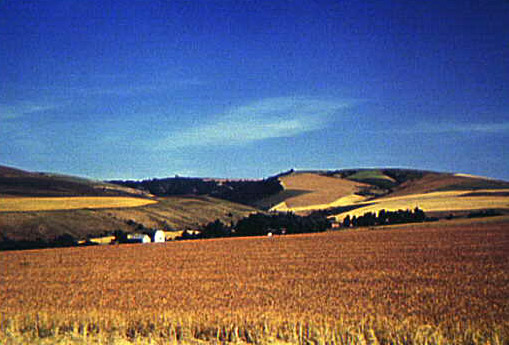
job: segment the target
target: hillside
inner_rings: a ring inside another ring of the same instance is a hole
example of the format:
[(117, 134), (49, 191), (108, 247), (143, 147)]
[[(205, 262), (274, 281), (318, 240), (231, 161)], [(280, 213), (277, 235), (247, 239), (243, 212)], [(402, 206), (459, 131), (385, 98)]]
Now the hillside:
[(233, 220), (235, 221), (255, 210), (249, 207), (209, 197), (171, 197), (158, 199), (157, 203), (149, 205), (131, 208), (84, 209), (45, 211), (13, 212), (0, 212), (0, 242), (8, 240), (23, 241), (50, 241), (65, 234), (70, 235), (77, 239), (98, 236), (118, 230), (122, 230), (126, 232), (135, 232), (140, 226), (168, 230), (196, 229), (201, 225), (218, 218), (227, 223)]
[(509, 183), (477, 176), (406, 169), (350, 169), (346, 170), (307, 172), (293, 172), (278, 178), (284, 187), (283, 191), (265, 200), (268, 204), (272, 201), (271, 210), (278, 211), (289, 211), (305, 214), (318, 210), (326, 210), (340, 220), (348, 214), (358, 216), (368, 212), (377, 212), (382, 209), (395, 210), (419, 207), (425, 211), (443, 215), (445, 214), (489, 209), (505, 212), (509, 210)]
[(349, 204), (365, 199), (357, 193), (370, 186), (368, 184), (352, 181), (345, 179), (326, 176), (314, 173), (302, 172), (304, 173), (297, 172), (279, 178), (284, 190), (277, 194), (265, 199), (259, 203), (261, 207), (271, 205), (271, 210), (278, 211), (293, 211), (298, 212), (316, 209), (338, 206), (345, 204)]
[(283, 188), (278, 180), (277, 176), (258, 180), (219, 179), (207, 178), (195, 178), (174, 176), (176, 177), (138, 181), (126, 180), (128, 181), (115, 180), (110, 183), (118, 185), (137, 189), (161, 197), (185, 195), (190, 195), (201, 196), (206, 195), (247, 205), (256, 205), (259, 200), (275, 194), (283, 190)]
[(392, 192), (390, 197), (433, 192), (448, 191), (474, 191), (484, 189), (493, 190), (509, 188), (509, 182), (501, 181), (486, 178), (459, 174), (453, 174), (429, 172), (418, 179), (406, 181), (396, 186)]
[(254, 211), (254, 208), (206, 196), (155, 197), (146, 191), (82, 178), (62, 175), (30, 172), (2, 166), (0, 170), (0, 245), (10, 242), (28, 242), (27, 247), (37, 242), (43, 247), (45, 243), (54, 241), (64, 236), (70, 236), (75, 239), (79, 240), (111, 233), (117, 230), (133, 232), (143, 228), (156, 228), (170, 230), (195, 229), (201, 225), (219, 218), (226, 223), (237, 220)]
[(116, 230), (134, 232), (149, 228), (157, 228), (169, 231), (199, 228), (203, 224), (219, 219), (227, 225), (259, 210), (270, 210), (276, 212), (293, 212), (304, 216), (320, 209), (340, 221), (347, 216), (359, 216), (367, 212), (377, 212), (383, 209), (390, 210), (421, 208), (428, 214), (443, 217), (452, 214), (461, 215), (484, 210), (509, 213), (509, 182), (467, 175), (404, 169), (354, 169), (330, 171), (291, 171), (262, 180), (242, 180), (187, 178), (180, 177), (139, 181), (119, 181), (115, 184), (56, 174), (36, 173), (0, 166), (0, 245), (9, 241), (32, 241), (47, 242), (66, 236), (81, 240), (94, 236), (110, 234)]
[(71, 176), (55, 174), (30, 172), (5, 166), (0, 166), (0, 196), (4, 197), (9, 196), (13, 196), (54, 197), (58, 196), (62, 197), (87, 196), (120, 196), (149, 197), (150, 195), (144, 191), (137, 189)]

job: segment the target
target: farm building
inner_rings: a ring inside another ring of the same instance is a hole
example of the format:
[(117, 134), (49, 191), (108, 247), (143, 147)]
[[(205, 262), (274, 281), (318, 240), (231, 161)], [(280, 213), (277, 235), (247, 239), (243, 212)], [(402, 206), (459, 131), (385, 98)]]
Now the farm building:
[(165, 242), (165, 235), (164, 231), (160, 230), (151, 231), (151, 232), (146, 234), (149, 236), (150, 236), (152, 242), (156, 243), (160, 243)]
[(127, 242), (130, 243), (149, 243), (151, 242), (151, 238), (146, 234), (128, 234), (127, 237)]
[(165, 242), (166, 238), (165, 237), (165, 232), (161, 230), (154, 230), (150, 231), (146, 231), (143, 233), (135, 233), (127, 234), (123, 233), (116, 236), (117, 243), (149, 243), (153, 242), (158, 243)]

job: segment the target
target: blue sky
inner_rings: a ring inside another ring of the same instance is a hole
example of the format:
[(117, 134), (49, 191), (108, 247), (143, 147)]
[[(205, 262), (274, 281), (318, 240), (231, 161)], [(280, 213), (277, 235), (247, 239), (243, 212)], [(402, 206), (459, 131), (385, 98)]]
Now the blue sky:
[(249, 178), (266, 177), (290, 168), (333, 169), (360, 167), (404, 167), (466, 173), (509, 179), (509, 30), (509, 1), (358, 1), (198, 0), (194, 1), (88, 0), (0, 0), (0, 164), (36, 171), (50, 171), (104, 179), (137, 179), (178, 175), (187, 176)]

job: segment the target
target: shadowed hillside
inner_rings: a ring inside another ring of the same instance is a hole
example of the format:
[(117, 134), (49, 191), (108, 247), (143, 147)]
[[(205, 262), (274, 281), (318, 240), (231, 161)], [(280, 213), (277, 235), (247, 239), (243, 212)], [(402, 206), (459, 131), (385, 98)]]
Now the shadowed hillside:
[(150, 194), (140, 190), (116, 185), (77, 177), (56, 174), (27, 172), (22, 170), (3, 166), (0, 166), (0, 195), (23, 196), (33, 196), (37, 197), (48, 196), (54, 197), (59, 196), (127, 196), (146, 197)]
[(284, 188), (282, 192), (263, 200), (259, 204), (263, 207), (270, 207), (272, 210), (281, 211), (293, 210), (298, 211), (306, 211), (309, 206), (314, 209), (332, 207), (330, 204), (335, 203), (334, 206), (340, 206), (341, 202), (350, 203), (357, 200), (363, 200), (362, 196), (357, 194), (370, 185), (345, 179), (332, 177), (310, 172), (296, 172), (279, 177), (279, 179)]

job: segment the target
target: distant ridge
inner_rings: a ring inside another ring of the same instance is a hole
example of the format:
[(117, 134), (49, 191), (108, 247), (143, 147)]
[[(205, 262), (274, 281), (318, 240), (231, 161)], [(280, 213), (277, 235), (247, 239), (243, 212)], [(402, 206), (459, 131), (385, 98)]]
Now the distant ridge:
[(0, 166), (0, 195), (44, 197), (67, 196), (124, 196), (149, 197), (149, 194), (141, 190), (128, 188), (116, 185), (74, 176), (64, 175), (52, 173), (31, 172), (5, 166)]

